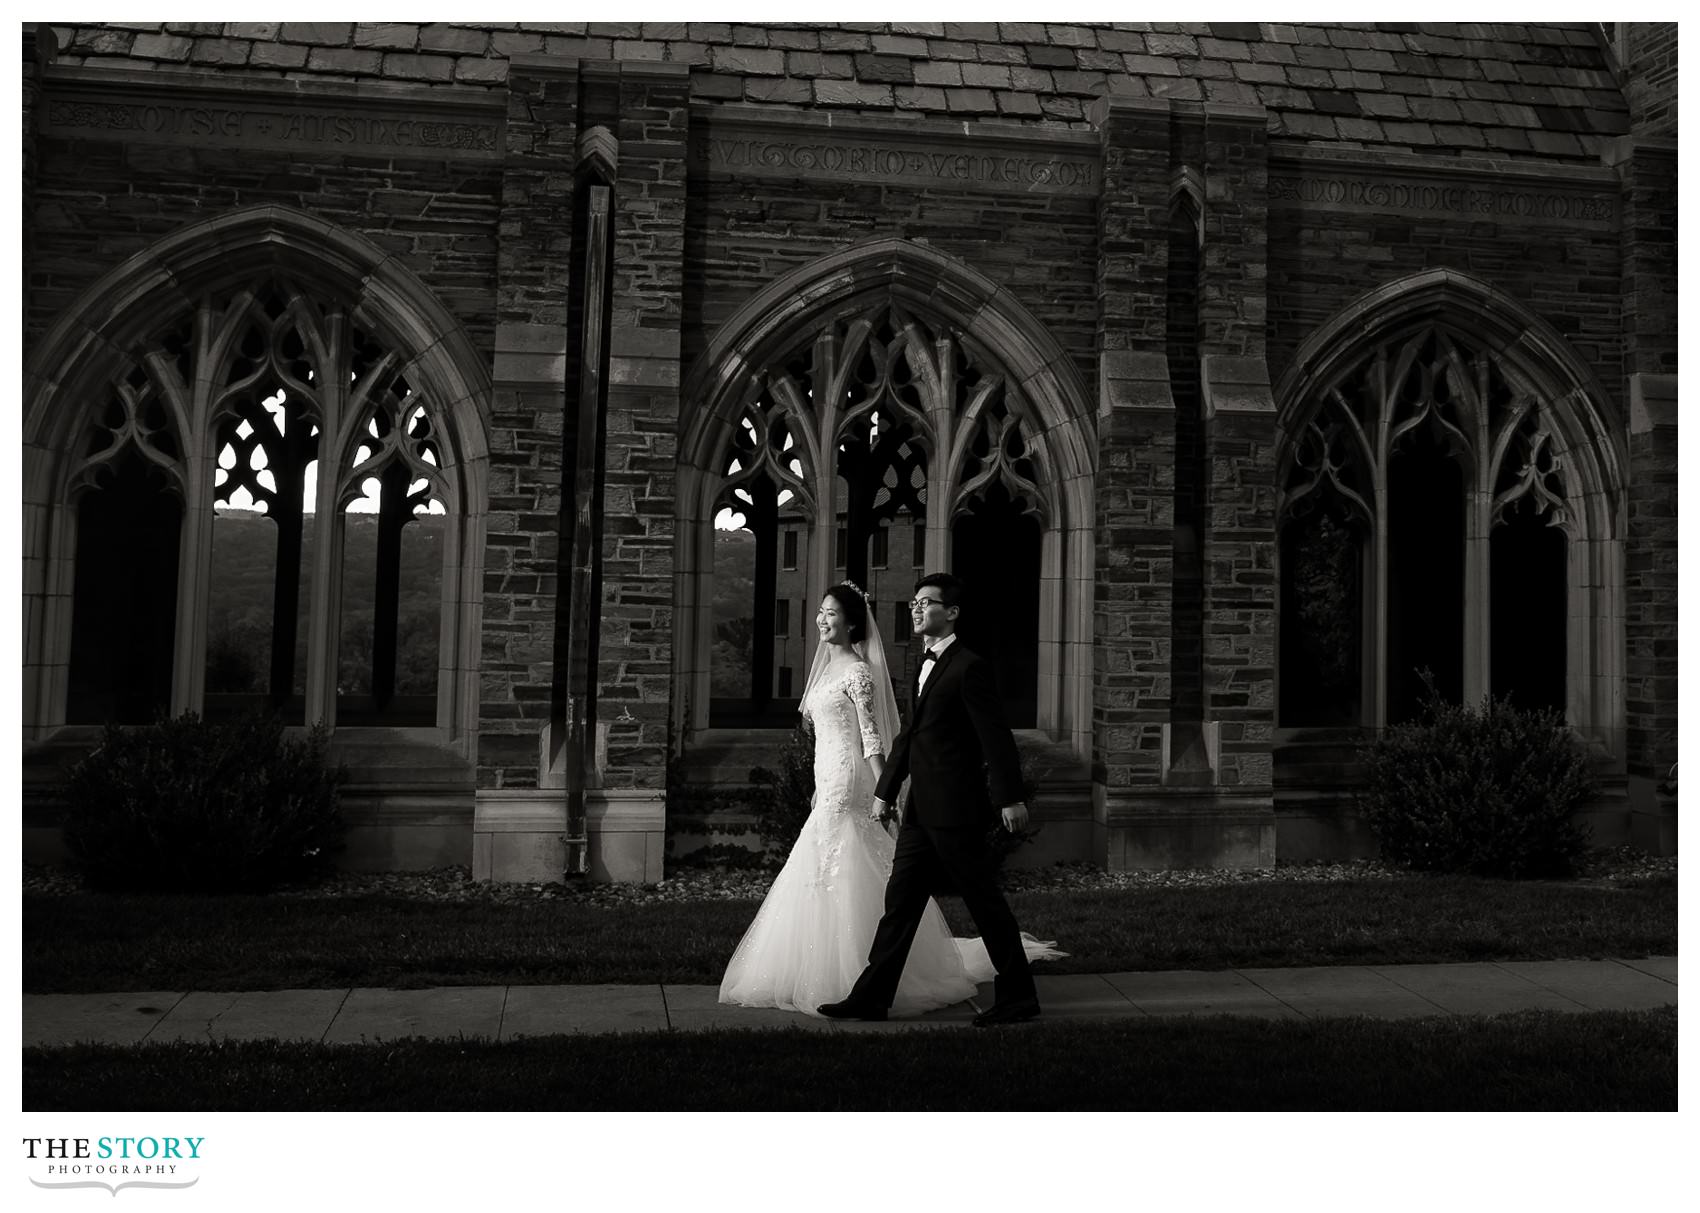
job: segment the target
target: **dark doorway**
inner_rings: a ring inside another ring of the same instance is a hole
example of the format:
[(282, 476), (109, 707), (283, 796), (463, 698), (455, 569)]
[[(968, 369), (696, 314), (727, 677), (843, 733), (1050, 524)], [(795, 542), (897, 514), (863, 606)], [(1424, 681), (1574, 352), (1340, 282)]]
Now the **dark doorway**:
[(1407, 436), (1390, 461), (1387, 538), (1389, 543), (1387, 708), (1389, 724), (1412, 719), (1424, 694), (1423, 671), (1432, 672), (1437, 692), (1450, 703), (1462, 700), (1464, 499), (1462, 470), (1434, 427), (1425, 425)]
[(165, 472), (134, 453), (120, 459), (104, 476), (100, 487), (84, 495), (79, 504), (67, 714), (68, 723), (147, 723), (168, 712), (171, 698), (182, 503), (168, 488)]
[(1501, 524), (1493, 530), (1490, 543), (1491, 645), (1491, 683), (1494, 696), (1511, 696), (1517, 707), (1565, 709), (1566, 692), (1567, 537), (1561, 529), (1549, 525), (1527, 497), (1507, 511)]
[(993, 483), (953, 525), (953, 572), (967, 583), (968, 593), (957, 627), (962, 643), (993, 662), (1008, 724), (1013, 728), (1033, 728), (1037, 722), (1038, 644), (1042, 534), (1038, 519), (1024, 513), (1025, 503), (1013, 499), (1001, 484)]

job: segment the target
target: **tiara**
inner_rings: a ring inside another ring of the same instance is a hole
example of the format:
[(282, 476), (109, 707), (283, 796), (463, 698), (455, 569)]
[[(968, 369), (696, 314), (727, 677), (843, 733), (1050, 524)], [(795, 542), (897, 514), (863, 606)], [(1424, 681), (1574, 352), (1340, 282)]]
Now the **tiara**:
[(842, 584), (858, 593), (862, 598), (865, 604), (871, 606), (872, 602), (870, 594), (852, 581), (846, 580), (840, 584)]

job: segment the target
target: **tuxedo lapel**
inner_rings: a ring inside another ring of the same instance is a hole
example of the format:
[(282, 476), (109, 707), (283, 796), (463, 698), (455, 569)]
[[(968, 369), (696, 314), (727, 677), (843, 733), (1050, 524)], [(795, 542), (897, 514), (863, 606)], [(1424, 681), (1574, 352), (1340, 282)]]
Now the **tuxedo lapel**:
[(938, 686), (960, 645), (959, 640), (946, 647), (941, 655), (934, 659), (932, 669), (915, 702), (915, 717), (917, 721), (933, 690)]

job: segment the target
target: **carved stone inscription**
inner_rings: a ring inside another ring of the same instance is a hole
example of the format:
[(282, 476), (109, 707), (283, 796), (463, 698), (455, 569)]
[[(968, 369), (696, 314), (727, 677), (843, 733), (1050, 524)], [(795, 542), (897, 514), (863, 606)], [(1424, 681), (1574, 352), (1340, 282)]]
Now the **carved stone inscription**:
[(1307, 172), (1302, 174), (1272, 172), (1268, 186), (1271, 203), (1342, 212), (1428, 216), (1473, 220), (1536, 223), (1567, 227), (1612, 228), (1617, 222), (1617, 200), (1610, 195), (1517, 182), (1467, 181)]
[(1019, 193), (1097, 193), (1100, 181), (1099, 167), (1094, 156), (1070, 152), (1045, 153), (1003, 144), (995, 146), (924, 144), (895, 139), (887, 141), (861, 133), (823, 131), (786, 135), (744, 133), (712, 133), (693, 142), (692, 157), (696, 170), (731, 176), (846, 179), (922, 187), (942, 186)]
[(292, 150), (347, 150), (373, 153), (494, 157), (500, 154), (500, 119), (475, 116), (444, 117), (374, 112), (363, 106), (356, 109), (245, 104), (227, 105), (168, 101), (52, 100), (43, 108), (46, 134), (74, 137), (106, 137)]

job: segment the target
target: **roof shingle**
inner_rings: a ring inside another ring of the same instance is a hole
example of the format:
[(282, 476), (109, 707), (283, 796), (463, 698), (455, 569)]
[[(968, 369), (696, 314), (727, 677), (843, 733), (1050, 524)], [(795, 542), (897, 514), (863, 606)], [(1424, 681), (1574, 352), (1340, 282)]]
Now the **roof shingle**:
[[(918, 114), (995, 115), (1007, 121), (1085, 126), (1085, 99), (1108, 94), (1261, 104), (1268, 108), (1271, 134), (1288, 140), (1353, 142), (1463, 151), (1482, 148), (1568, 160), (1597, 160), (1603, 142), (1629, 129), (1629, 107), (1609, 70), (1604, 49), (1588, 24), (1279, 23), (1083, 24), (1001, 23), (840, 24), (601, 23), (500, 25), (473, 22), (381, 28), (419, 30), (415, 54), (382, 56), (368, 51), (379, 25), (329, 23), (143, 25), (116, 23), (53, 26), (62, 61), (94, 67), (143, 67), (163, 58), (207, 74), (258, 74), (309, 79), (325, 73), (370, 72), (454, 89), (497, 87), (503, 74), (468, 70), (540, 41), (545, 53), (597, 58), (639, 57), (693, 65), (694, 96)], [(780, 86), (788, 78), (807, 88)]]

